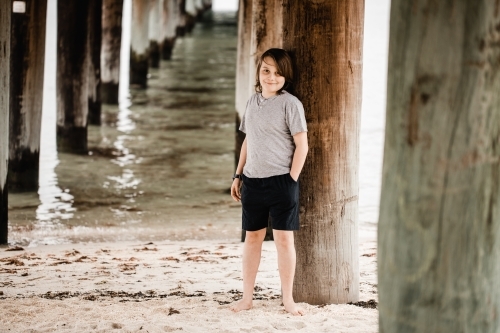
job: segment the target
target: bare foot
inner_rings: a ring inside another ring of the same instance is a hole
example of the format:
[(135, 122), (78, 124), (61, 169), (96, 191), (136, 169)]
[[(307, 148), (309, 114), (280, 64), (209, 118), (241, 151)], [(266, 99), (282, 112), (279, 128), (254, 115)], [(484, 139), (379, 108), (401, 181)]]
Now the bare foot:
[(243, 299), (234, 304), (230, 307), (230, 310), (234, 312), (238, 312), (243, 310), (247, 310), (251, 309), (253, 305), (252, 300), (248, 301)]
[(284, 303), (285, 310), (289, 313), (295, 316), (302, 316), (306, 314), (305, 310), (300, 307), (294, 302), (292, 301), (293, 302)]

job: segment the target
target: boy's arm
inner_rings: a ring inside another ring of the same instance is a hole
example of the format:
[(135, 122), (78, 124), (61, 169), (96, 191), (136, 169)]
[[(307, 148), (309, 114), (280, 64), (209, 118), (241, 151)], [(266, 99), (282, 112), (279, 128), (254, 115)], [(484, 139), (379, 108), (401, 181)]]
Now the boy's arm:
[[(246, 138), (245, 138), (242, 144), (238, 165), (235, 173), (238, 174), (242, 174), (243, 170), (243, 168), (246, 162), (247, 152), (247, 147)], [(241, 201), (241, 181), (239, 178), (235, 178), (233, 181), (231, 188), (231, 195), (235, 201)]]
[(290, 172), (291, 177), (296, 181), (297, 181), (303, 167), (308, 151), (308, 147), (307, 132), (303, 131), (305, 132), (300, 132), (294, 135), (293, 137), (295, 145), (295, 151), (293, 156), (291, 169)]

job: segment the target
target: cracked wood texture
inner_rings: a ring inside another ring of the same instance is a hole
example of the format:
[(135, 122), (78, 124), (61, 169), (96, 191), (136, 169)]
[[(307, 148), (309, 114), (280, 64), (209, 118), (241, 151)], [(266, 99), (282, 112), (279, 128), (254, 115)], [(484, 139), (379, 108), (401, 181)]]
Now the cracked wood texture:
[(480, 0), (439, 1), (393, 0), (391, 5), (386, 130), (378, 241), (378, 252), (380, 333), (405, 333), (472, 332), (491, 333), (500, 331), (500, 54), (500, 1)]
[(118, 104), (118, 96), (120, 69), (120, 58), (121, 44), (122, 24), (123, 0), (103, 0), (102, 15), (102, 33), (101, 56), (101, 97), (102, 103), (113, 104)]
[(359, 135), (362, 88), (362, 55), (364, 12), (364, 0), (317, 1), (285, 0), (283, 4), (283, 47), (293, 54), (296, 66), (295, 93), (304, 105), (308, 127), (309, 151), (300, 180), (301, 191), (300, 200), (300, 230), (294, 235), (297, 251), (297, 266), (294, 287), (294, 300), (315, 304), (343, 303), (357, 301), (359, 296), (358, 219), (358, 191)]
[(0, 1), (0, 244), (7, 244), (8, 238), (8, 197), (7, 180), (9, 153), (9, 115), (10, 93), (9, 84), (10, 86), (10, 54), (11, 32), (11, 5), (10, 1)]
[(45, 43), (47, 0), (25, 0), (26, 9), (25, 13), (12, 13), (11, 20), (11, 69), (12, 75), (10, 85), (10, 100), (9, 167), (8, 184), (10, 192), (37, 191), (39, 178), (39, 160), (44, 73)]

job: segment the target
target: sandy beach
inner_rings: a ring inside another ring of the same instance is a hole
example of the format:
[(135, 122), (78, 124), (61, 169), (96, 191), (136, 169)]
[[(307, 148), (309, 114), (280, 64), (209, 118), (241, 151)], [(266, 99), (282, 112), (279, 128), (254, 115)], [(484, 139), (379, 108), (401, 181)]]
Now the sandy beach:
[(22, 249), (13, 247), (0, 249), (0, 301), (2, 312), (0, 319), (0, 332), (174, 332), (266, 332), (289, 331), (312, 332), (378, 332), (378, 310), (369, 307), (377, 303), (375, 242), (364, 242), (360, 249), (361, 284), (360, 305), (316, 305), (302, 304), (307, 311), (307, 316), (295, 317), (287, 314), (281, 305), (275, 246), (273, 242), (264, 242), (262, 261), (257, 279), (254, 306), (252, 310), (234, 314), (229, 309), (230, 304), (241, 297), (241, 261), (242, 243), (234, 241), (206, 240), (207, 241), (123, 242), (50, 245)]

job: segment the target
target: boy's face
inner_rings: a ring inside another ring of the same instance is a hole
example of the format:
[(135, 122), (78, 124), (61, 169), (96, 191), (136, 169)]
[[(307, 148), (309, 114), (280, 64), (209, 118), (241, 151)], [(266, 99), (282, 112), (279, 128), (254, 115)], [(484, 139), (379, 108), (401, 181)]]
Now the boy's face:
[(264, 97), (276, 95), (279, 90), (284, 86), (285, 82), (285, 78), (278, 73), (276, 65), (273, 59), (269, 57), (263, 58), (263, 61), (259, 73), (259, 80), (262, 87), (262, 93)]

